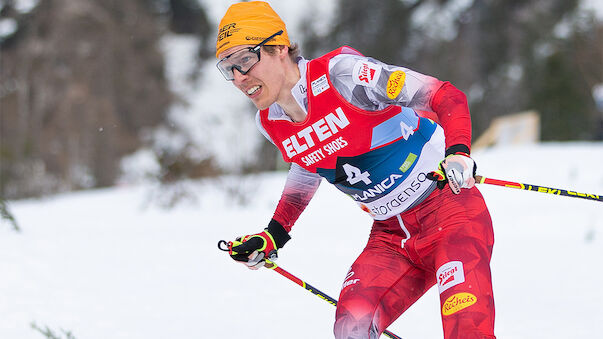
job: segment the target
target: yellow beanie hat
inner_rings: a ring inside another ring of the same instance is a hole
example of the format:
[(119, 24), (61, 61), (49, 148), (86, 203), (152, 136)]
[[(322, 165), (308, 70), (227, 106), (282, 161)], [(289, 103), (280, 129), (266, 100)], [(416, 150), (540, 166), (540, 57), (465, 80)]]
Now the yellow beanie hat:
[(285, 24), (268, 3), (261, 1), (251, 1), (238, 3), (231, 5), (220, 22), (216, 46), (216, 58), (223, 51), (234, 46), (245, 45), (254, 45), (261, 42), (278, 31), (283, 30), (283, 34), (274, 37), (267, 45), (283, 45), (290, 46), (290, 44)]

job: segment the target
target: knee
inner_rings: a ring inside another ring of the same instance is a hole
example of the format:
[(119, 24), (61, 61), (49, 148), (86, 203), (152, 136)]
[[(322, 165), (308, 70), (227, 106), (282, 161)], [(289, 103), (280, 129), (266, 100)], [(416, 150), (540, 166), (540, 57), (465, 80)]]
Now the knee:
[(379, 339), (379, 331), (374, 322), (373, 312), (368, 312), (356, 313), (345, 310), (338, 307), (336, 315), (336, 320), (334, 326), (334, 334), (336, 339)]
[(344, 317), (336, 320), (334, 328), (334, 334), (336, 339), (379, 339), (379, 333), (376, 327), (372, 322), (360, 320), (360, 321), (346, 317)]

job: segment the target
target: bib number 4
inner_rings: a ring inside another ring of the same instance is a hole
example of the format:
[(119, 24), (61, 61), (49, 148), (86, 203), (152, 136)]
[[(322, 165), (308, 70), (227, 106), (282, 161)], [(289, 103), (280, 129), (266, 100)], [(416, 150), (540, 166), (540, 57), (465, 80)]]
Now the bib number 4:
[(353, 185), (361, 181), (368, 185), (372, 183), (373, 182), (369, 179), (370, 173), (366, 171), (363, 172), (358, 168), (347, 163), (342, 166), (344, 171), (347, 176), (347, 181), (352, 185)]
[(404, 139), (407, 140), (412, 135), (413, 135), (415, 130), (412, 127), (407, 125), (404, 121), (401, 121), (400, 123), (401, 133)]

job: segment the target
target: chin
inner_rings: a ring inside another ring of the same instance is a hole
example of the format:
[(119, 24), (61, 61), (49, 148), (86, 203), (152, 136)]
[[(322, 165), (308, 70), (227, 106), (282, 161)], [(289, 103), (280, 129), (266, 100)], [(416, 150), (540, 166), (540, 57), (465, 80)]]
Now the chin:
[(262, 110), (267, 109), (270, 105), (270, 104), (254, 102), (253, 103), (258, 110)]

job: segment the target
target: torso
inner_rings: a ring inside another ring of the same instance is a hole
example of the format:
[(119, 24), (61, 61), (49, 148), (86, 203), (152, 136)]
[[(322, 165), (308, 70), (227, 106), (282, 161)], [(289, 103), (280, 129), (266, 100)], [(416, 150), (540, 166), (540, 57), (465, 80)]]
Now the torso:
[(424, 199), (433, 189), (433, 182), (426, 179), (425, 174), (436, 168), (444, 153), (444, 136), (442, 128), (432, 120), (421, 117), (411, 108), (392, 105), (377, 111), (363, 110), (346, 101), (334, 87), (329, 74), (329, 60), (340, 53), (341, 49), (309, 62), (306, 73), (307, 85), (308, 112), (305, 120), (298, 122), (283, 120), (269, 120), (269, 109), (260, 112), (260, 120), (263, 128), (281, 152), (285, 161), (297, 163), (308, 171), (317, 173), (355, 200), (361, 208), (378, 220), (383, 220), (408, 209)]

